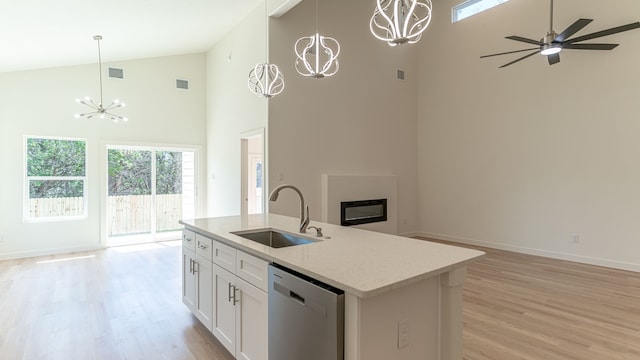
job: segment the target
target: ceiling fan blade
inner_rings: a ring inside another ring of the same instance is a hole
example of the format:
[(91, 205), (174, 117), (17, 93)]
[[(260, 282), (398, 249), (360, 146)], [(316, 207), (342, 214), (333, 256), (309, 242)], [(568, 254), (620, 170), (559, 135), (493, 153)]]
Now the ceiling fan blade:
[(588, 50), (611, 50), (618, 46), (620, 44), (569, 44), (565, 43), (562, 47), (564, 49)]
[(562, 42), (566, 40), (568, 38), (582, 29), (591, 22), (594, 20), (592, 19), (581, 19), (583, 18), (579, 19), (567, 28), (554, 39), (554, 42)]
[(549, 65), (553, 65), (560, 62), (560, 54), (558, 53), (554, 54), (552, 54), (547, 56), (549, 64)]
[(530, 49), (525, 49), (513, 51), (506, 52), (493, 54), (480, 56), (480, 58), (484, 58), (496, 56), (509, 54), (521, 52), (534, 50), (538, 50), (538, 48), (528, 48)]
[(638, 28), (640, 28), (640, 22), (638, 22), (629, 24), (608, 29), (593, 33), (585, 35), (564, 41), (564, 43), (572, 43), (579, 42), (596, 38), (610, 35), (631, 30)]
[(499, 67), (499, 68), (503, 68), (518, 62), (523, 60), (534, 55), (539, 53), (538, 49), (537, 51), (531, 53), (525, 56), (508, 63)]
[(539, 41), (522, 37), (518, 36), (508, 36), (505, 38), (517, 41), (523, 42), (540, 46), (543, 46), (544, 44), (544, 43)]

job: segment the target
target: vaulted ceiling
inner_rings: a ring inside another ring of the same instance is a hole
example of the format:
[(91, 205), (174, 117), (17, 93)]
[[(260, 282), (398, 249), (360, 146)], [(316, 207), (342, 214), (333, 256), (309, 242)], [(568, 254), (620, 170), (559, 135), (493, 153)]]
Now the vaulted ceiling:
[(264, 1), (259, 0), (57, 0), (0, 0), (0, 72), (73, 65), (97, 62), (97, 45), (92, 36), (99, 34), (103, 36), (101, 44), (104, 61), (121, 60), (202, 52), (206, 51), (242, 18)]

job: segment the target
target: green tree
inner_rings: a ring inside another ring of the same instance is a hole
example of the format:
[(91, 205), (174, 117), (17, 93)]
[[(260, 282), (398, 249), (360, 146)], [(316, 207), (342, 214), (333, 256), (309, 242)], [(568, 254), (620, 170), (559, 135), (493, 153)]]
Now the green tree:
[(158, 151), (156, 154), (156, 188), (157, 194), (182, 194), (182, 152)]
[[(69, 140), (38, 138), (27, 138), (27, 177), (84, 177), (86, 172), (86, 163), (85, 159), (86, 145), (84, 141), (78, 140)], [(84, 180), (63, 180), (29, 179), (29, 198), (72, 197), (81, 197), (84, 193)]]
[[(152, 180), (151, 158), (152, 152), (150, 151), (119, 149), (108, 149), (108, 196), (147, 195), (151, 194)], [(156, 151), (156, 194), (182, 194), (182, 152)]]
[(108, 149), (108, 196), (115, 196), (138, 195), (147, 195), (151, 194), (151, 151), (146, 151), (123, 149)]

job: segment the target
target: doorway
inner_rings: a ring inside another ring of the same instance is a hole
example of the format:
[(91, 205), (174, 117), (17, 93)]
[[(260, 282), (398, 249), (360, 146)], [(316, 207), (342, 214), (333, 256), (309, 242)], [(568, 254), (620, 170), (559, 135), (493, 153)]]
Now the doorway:
[(180, 237), (181, 226), (178, 220), (195, 218), (196, 204), (196, 152), (192, 150), (156, 147), (130, 146), (114, 146), (107, 146), (106, 227), (107, 236), (106, 246), (115, 246), (167, 240)]
[(266, 188), (265, 183), (266, 178), (265, 173), (264, 129), (258, 129), (253, 131), (242, 133), (241, 138), (241, 214), (261, 214), (265, 212), (265, 205), (266, 201), (264, 192)]

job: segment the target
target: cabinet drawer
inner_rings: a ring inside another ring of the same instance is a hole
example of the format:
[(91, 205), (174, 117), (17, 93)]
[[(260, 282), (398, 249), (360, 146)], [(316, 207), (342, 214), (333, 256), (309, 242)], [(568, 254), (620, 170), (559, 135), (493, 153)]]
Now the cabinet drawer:
[(212, 261), (216, 264), (228, 271), (234, 274), (236, 265), (236, 249), (227, 245), (223, 244), (218, 241), (213, 241), (213, 246)]
[(212, 239), (206, 237), (196, 233), (195, 240), (196, 254), (210, 261), (212, 261), (213, 248), (212, 243)]
[(196, 235), (195, 232), (191, 231), (192, 230), (183, 229), (182, 234), (182, 241), (183, 247), (195, 252), (196, 247), (195, 246), (195, 239)]
[(237, 251), (237, 255), (236, 268), (235, 272), (237, 276), (264, 291), (268, 291), (268, 262), (254, 256), (248, 254), (241, 251)]

